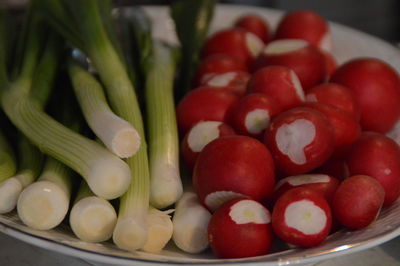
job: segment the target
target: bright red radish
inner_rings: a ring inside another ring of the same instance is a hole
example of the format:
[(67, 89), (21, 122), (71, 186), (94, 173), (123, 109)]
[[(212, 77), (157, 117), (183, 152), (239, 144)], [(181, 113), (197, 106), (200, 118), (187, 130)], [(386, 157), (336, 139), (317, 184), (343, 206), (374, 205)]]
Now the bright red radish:
[(361, 133), (361, 128), (359, 123), (350, 114), (343, 110), (327, 104), (313, 102), (303, 103), (303, 106), (317, 110), (324, 114), (328, 119), (332, 125), (334, 129), (335, 133), (335, 145), (334, 156), (340, 156), (346, 154), (351, 145), (360, 137)]
[(241, 17), (235, 22), (234, 26), (237, 27), (242, 28), (252, 33), (258, 37), (265, 43), (267, 43), (271, 38), (271, 30), (269, 25), (266, 20), (263, 19), (263, 18), (256, 14), (248, 14)]
[(220, 74), (233, 71), (247, 71), (247, 66), (243, 62), (239, 60), (234, 57), (224, 54), (212, 54), (201, 61), (196, 71), (194, 81), (194, 86), (198, 86), (211, 76), (216, 74)]
[(229, 113), (231, 108), (239, 101), (239, 97), (231, 92), (224, 90), (219, 90), (208, 88), (197, 89), (190, 92), (181, 100), (177, 107), (177, 120), (180, 131), (184, 134), (193, 126), (199, 122), (204, 121), (216, 121), (227, 122), (229, 119)]
[(326, 73), (326, 80), (329, 80), (335, 71), (337, 70), (338, 64), (335, 58), (330, 52), (322, 50), (323, 51), (321, 51), (324, 57)]
[(376, 219), (379, 213), (383, 203), (385, 195), (383, 187), (372, 177), (364, 175), (355, 175), (344, 180), (337, 189), (332, 202), (332, 209), (335, 219), (345, 226), (352, 229), (358, 229), (366, 227)]
[(256, 71), (250, 79), (248, 85), (248, 93), (263, 93), (267, 95), (278, 103), (283, 111), (298, 105), (304, 101), (304, 93), (300, 82), (297, 76), (294, 71), (289, 68), (282, 66), (269, 66), (260, 69)]
[(328, 175), (322, 174), (303, 174), (305, 175), (290, 176), (280, 180), (276, 185), (274, 194), (273, 198), (277, 199), (286, 192), (291, 189), (298, 187), (303, 187), (311, 189), (319, 193), (330, 203), (336, 190), (339, 184), (339, 180), (335, 178)]
[(352, 90), (360, 107), (361, 113), (361, 125), (364, 130), (373, 131), (384, 133), (388, 132), (394, 125), (400, 117), (400, 78), (397, 72), (390, 66), (386, 63), (378, 59), (370, 58), (358, 58), (350, 61), (339, 67), (332, 77), (330, 81), (344, 85)]
[(332, 45), (331, 36), (328, 24), (326, 20), (318, 14), (312, 11), (308, 10), (297, 10), (289, 13), (285, 15), (278, 25), (275, 35), (275, 39), (302, 39), (307, 41), (323, 50), (329, 51), (332, 49)]
[(305, 92), (306, 90), (324, 81), (326, 76), (325, 60), (323, 54), (315, 47), (304, 40), (288, 39), (283, 40), (276, 40), (269, 43), (255, 61), (252, 65), (254, 71), (266, 66), (276, 65), (285, 66), (292, 69), (297, 75)]
[(272, 153), (278, 170), (288, 175), (296, 175), (305, 173), (323, 164), (329, 157), (332, 153), (334, 148), (334, 129), (325, 115), (313, 109), (304, 107), (296, 107), (280, 114), (274, 119), (265, 135), (265, 143)]
[(208, 227), (208, 234), (210, 245), (214, 254), (220, 258), (239, 258), (263, 255), (268, 253), (272, 244), (273, 236), (271, 225), (271, 221), (270, 212), (264, 206), (257, 202), (249, 199), (236, 199), (222, 205), (212, 216)]
[(231, 199), (245, 196), (258, 201), (262, 201), (268, 198), (272, 195), (275, 183), (274, 166), (272, 157), (268, 149), (260, 142), (253, 138), (245, 136), (224, 136), (216, 139), (208, 144), (202, 151), (199, 156), (195, 165), (193, 176), (193, 187), (199, 198), (199, 201), (212, 211), (214, 211), (223, 203)]
[(246, 91), (248, 80), (250, 79), (250, 75), (246, 72), (240, 71), (233, 71), (219, 74), (211, 75), (205, 78), (202, 84), (203, 86), (207, 86), (211, 88), (228, 90), (234, 93), (239, 96), (243, 96)]
[(353, 146), (346, 160), (350, 175), (368, 175), (378, 180), (385, 190), (385, 198), (384, 205), (386, 206), (390, 205), (396, 201), (400, 195), (400, 148), (395, 141), (381, 134), (372, 132), (364, 132), (358, 141)]
[(348, 112), (358, 121), (360, 117), (360, 110), (353, 91), (346, 87), (339, 84), (333, 83), (325, 83), (314, 87), (309, 90), (306, 95), (306, 102), (317, 102), (326, 104), (334, 106)]
[(240, 100), (236, 106), (232, 110), (232, 115), (231, 124), (235, 130), (238, 134), (245, 135), (257, 138), (261, 138), (263, 134), (265, 129), (269, 127), (270, 122), (281, 110), (276, 102), (272, 99), (266, 95), (258, 93), (254, 93), (246, 96)]
[(208, 39), (205, 43), (202, 50), (202, 56), (205, 57), (214, 54), (225, 54), (234, 57), (243, 62), (248, 66), (258, 55), (264, 47), (264, 43), (255, 35), (243, 29), (237, 28), (233, 28), (231, 29), (227, 29), (217, 32)]
[(331, 211), (329, 205), (323, 196), (311, 189), (302, 187), (298, 187), (288, 191), (279, 198), (274, 206), (272, 214), (272, 226), (275, 233), (278, 236), (287, 243), (303, 247), (310, 247), (318, 245), (325, 240), (331, 230), (332, 218)]
[(195, 163), (199, 154), (206, 145), (213, 140), (217, 138), (222, 136), (235, 135), (234, 131), (229, 125), (222, 122), (214, 121), (202, 121), (193, 126), (188, 132), (182, 140), (181, 149), (182, 158), (185, 164), (191, 172), (193, 170)]

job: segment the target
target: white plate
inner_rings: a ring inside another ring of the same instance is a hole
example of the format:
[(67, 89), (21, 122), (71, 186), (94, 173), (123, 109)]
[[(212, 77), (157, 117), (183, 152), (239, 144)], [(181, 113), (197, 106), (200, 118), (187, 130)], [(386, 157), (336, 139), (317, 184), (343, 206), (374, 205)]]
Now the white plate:
[[(0, 231), (24, 241), (44, 248), (85, 259), (109, 264), (128, 265), (157, 265), (161, 264), (176, 265), (180, 264), (231, 265), (287, 265), (311, 263), (341, 255), (366, 249), (380, 244), (400, 235), (400, 200), (382, 212), (377, 221), (367, 228), (355, 231), (340, 231), (332, 235), (320, 246), (308, 249), (290, 249), (263, 256), (244, 259), (218, 260), (209, 252), (198, 255), (190, 255), (182, 253), (171, 243), (161, 254), (150, 254), (143, 252), (130, 253), (118, 249), (110, 242), (99, 244), (85, 243), (76, 238), (66, 224), (53, 230), (47, 231), (37, 231), (28, 228), (21, 223), (15, 212), (7, 215), (0, 215)], [(366, 34), (331, 22), (334, 45), (334, 53), (340, 63), (355, 57), (366, 56), (379, 58), (385, 60), (400, 72), (400, 51), (386, 42)], [(213, 31), (232, 25), (232, 21), (240, 15), (251, 12), (259, 14), (269, 21), (274, 28), (282, 13), (275, 10), (242, 6), (223, 5), (218, 7), (212, 26)], [(162, 7), (146, 8), (154, 22), (154, 34), (163, 39), (176, 42), (171, 20), (166, 9)]]

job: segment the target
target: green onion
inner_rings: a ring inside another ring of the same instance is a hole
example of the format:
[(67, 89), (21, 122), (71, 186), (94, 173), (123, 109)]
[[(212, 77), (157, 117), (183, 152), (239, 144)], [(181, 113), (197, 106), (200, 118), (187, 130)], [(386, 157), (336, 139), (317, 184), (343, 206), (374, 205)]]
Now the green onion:
[(113, 113), (108, 104), (101, 85), (93, 76), (75, 63), (70, 61), (68, 69), (73, 85), (75, 93), (84, 116), (90, 127), (103, 143), (110, 150), (118, 156), (124, 158), (130, 157), (136, 153), (140, 146), (140, 137), (136, 130), (127, 122)]
[(6, 138), (5, 137), (1, 131), (0, 133), (0, 183), (7, 179), (15, 174), (16, 170), (16, 165), (14, 153)]
[(164, 208), (174, 203), (181, 197), (183, 189), (179, 171), (179, 143), (175, 111), (173, 86), (176, 66), (176, 61), (172, 49), (159, 42), (155, 41), (153, 47), (153, 55), (149, 57), (146, 65), (147, 69), (146, 74), (146, 104), (148, 129), (150, 172), (151, 179), (150, 186), (150, 204), (158, 208)]
[(78, 193), (70, 213), (69, 222), (72, 230), (77, 237), (86, 242), (100, 242), (108, 240), (112, 235), (117, 219), (117, 215), (113, 206), (107, 201), (94, 195), (85, 181), (83, 179), (78, 192)]
[(4, 181), (0, 185), (0, 213), (6, 213), (12, 211), (15, 207), (17, 203), (18, 198), (22, 190), (29, 185), (34, 182), (39, 175), (42, 168), (42, 163), (43, 157), (42, 153), (25, 138), (22, 135), (18, 143), (18, 149), (19, 157), (18, 159), (19, 165), (17, 173), (12, 177)]
[(158, 253), (162, 250), (172, 237), (173, 229), (173, 225), (169, 214), (174, 210), (162, 211), (155, 208), (151, 207), (150, 206), (147, 217), (148, 223), (148, 238), (142, 250), (148, 252), (154, 253)]
[[(109, 1), (86, 0), (88, 1), (68, 0), (35, 0), (36, 3), (41, 9), (52, 25), (69, 25), (58, 31), (67, 38), (69, 29), (75, 29), (74, 36), (79, 36), (79, 42), (83, 44), (82, 50), (89, 57), (101, 80), (105, 86), (106, 92), (112, 108), (116, 114), (130, 123), (139, 133), (141, 140), (139, 151), (133, 157), (129, 157), (127, 161), (132, 173), (132, 181), (127, 192), (121, 197), (118, 221), (113, 236), (113, 240), (120, 248), (133, 251), (143, 247), (147, 238), (147, 231), (146, 218), (149, 202), (149, 173), (147, 153), (142, 117), (135, 91), (127, 71), (125, 64), (110, 39), (109, 33), (113, 27), (103, 25), (108, 22), (102, 19), (101, 13), (107, 12), (101, 6), (109, 6)], [(64, 17), (58, 17), (52, 10), (54, 5), (61, 5), (69, 14), (68, 18)]]
[[(43, 152), (51, 156), (70, 167), (86, 179), (90, 187), (98, 196), (109, 199), (118, 197), (124, 193), (129, 185), (131, 176), (129, 168), (126, 163), (97, 143), (82, 136), (62, 125), (46, 114), (43, 110), (43, 104), (41, 101), (47, 97), (35, 98), (35, 93), (31, 93), (34, 75), (37, 64), (40, 44), (39, 37), (35, 32), (40, 32), (41, 25), (33, 22), (26, 48), (26, 55), (24, 58), (20, 75), (17, 80), (10, 85), (10, 87), (2, 91), (1, 104), (7, 116), (18, 129), (35, 145)], [(44, 49), (44, 54), (54, 52), (55, 48), (51, 46)], [(45, 91), (39, 93), (45, 95)], [(49, 41), (49, 46), (53, 43)]]
[(51, 157), (47, 157), (43, 170), (37, 181), (24, 189), (20, 194), (17, 205), (18, 214), (21, 220), (29, 227), (40, 230), (48, 230), (53, 228), (60, 224), (68, 212), (70, 195), (71, 193), (71, 170), (61, 163)]

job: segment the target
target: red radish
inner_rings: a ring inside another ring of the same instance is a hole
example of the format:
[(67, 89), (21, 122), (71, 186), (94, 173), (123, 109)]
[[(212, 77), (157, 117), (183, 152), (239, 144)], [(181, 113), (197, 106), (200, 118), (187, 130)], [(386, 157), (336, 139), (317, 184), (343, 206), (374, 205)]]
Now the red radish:
[(337, 189), (332, 202), (332, 210), (335, 218), (343, 225), (352, 229), (358, 229), (366, 227), (374, 221), (378, 215), (384, 201), (385, 192), (382, 186), (372, 177), (364, 175), (355, 175), (344, 180)]
[(224, 54), (212, 54), (201, 61), (196, 71), (194, 81), (194, 86), (198, 86), (211, 76), (216, 74), (220, 74), (233, 71), (247, 71), (247, 66), (243, 62), (239, 60), (234, 57)]
[(275, 118), (266, 132), (265, 137), (265, 143), (270, 150), (274, 157), (277, 169), (288, 175), (296, 175), (305, 173), (323, 164), (329, 157), (332, 153), (334, 148), (334, 129), (325, 115), (313, 109), (304, 107), (296, 107), (282, 113)]
[(182, 141), (181, 148), (181, 152), (183, 160), (185, 164), (191, 172), (193, 170), (195, 163), (199, 154), (206, 145), (213, 140), (217, 138), (222, 136), (235, 135), (234, 130), (228, 125), (222, 122), (214, 121), (202, 121), (193, 126), (188, 132), (185, 136)]
[(294, 71), (286, 67), (282, 66), (269, 66), (260, 69), (253, 74), (249, 81), (248, 86), (248, 91), (251, 93), (263, 93), (267, 95), (278, 103), (283, 111), (298, 105), (304, 101), (304, 93), (300, 82), (297, 76)]
[(211, 75), (205, 78), (202, 84), (203, 86), (207, 86), (211, 88), (220, 89), (225, 89), (230, 91), (234, 93), (239, 96), (244, 95), (246, 91), (248, 80), (250, 79), (250, 75), (246, 72), (240, 71), (233, 71), (220, 74)]
[(331, 105), (344, 110), (351, 114), (358, 122), (360, 117), (360, 112), (359, 107), (354, 94), (353, 91), (346, 87), (339, 84), (331, 83), (326, 83), (314, 87), (310, 89), (306, 95), (306, 102), (317, 102), (326, 104)]
[(323, 50), (330, 51), (332, 48), (331, 36), (328, 24), (326, 20), (318, 14), (312, 11), (308, 10), (297, 10), (289, 13), (285, 15), (278, 25), (275, 36), (276, 39), (302, 39), (307, 41)]
[(287, 243), (303, 247), (310, 247), (318, 245), (325, 240), (331, 230), (332, 218), (331, 211), (329, 205), (323, 196), (311, 189), (302, 187), (298, 187), (288, 191), (279, 198), (274, 206), (272, 214), (272, 226), (275, 233), (278, 236)]
[(263, 19), (263, 18), (256, 14), (248, 14), (239, 18), (235, 23), (235, 27), (239, 27), (244, 29), (252, 33), (258, 37), (265, 43), (267, 43), (271, 38), (271, 30), (269, 25), (266, 20)]
[(344, 85), (352, 90), (360, 107), (361, 113), (361, 118), (360, 122), (363, 129), (367, 131), (373, 131), (385, 133), (391, 129), (400, 117), (400, 79), (398, 73), (390, 66), (386, 63), (378, 59), (370, 58), (358, 58), (350, 61), (339, 67), (332, 77), (330, 81)]
[(260, 142), (253, 138), (245, 136), (225, 136), (214, 140), (207, 145), (200, 154), (195, 165), (193, 176), (193, 187), (199, 198), (199, 201), (212, 211), (214, 211), (223, 203), (231, 199), (245, 196), (257, 201), (261, 201), (268, 198), (272, 195), (275, 183), (274, 166), (272, 157), (268, 149)]
[(400, 196), (400, 148), (395, 141), (381, 134), (372, 132), (364, 132), (358, 141), (354, 145), (351, 150), (346, 161), (350, 175), (368, 175), (378, 180), (385, 190), (385, 198), (384, 205), (388, 206), (394, 203)]
[(338, 65), (336, 60), (334, 56), (329, 52), (323, 50), (321, 51), (324, 57), (326, 73), (326, 80), (329, 80), (334, 72), (337, 70)]
[(328, 175), (322, 174), (303, 174), (305, 175), (290, 176), (280, 180), (276, 185), (274, 194), (273, 198), (277, 199), (286, 192), (291, 189), (298, 187), (303, 187), (311, 189), (317, 192), (325, 198), (330, 203), (336, 190), (339, 184), (339, 180), (335, 178)]
[(184, 134), (193, 126), (199, 122), (204, 121), (216, 121), (227, 122), (229, 119), (229, 114), (230, 110), (239, 100), (238, 96), (237, 96), (231, 92), (224, 90), (219, 90), (208, 88), (197, 89), (190, 92), (181, 100), (177, 107), (177, 120), (180, 131)]
[(283, 40), (276, 40), (269, 43), (255, 61), (252, 65), (254, 71), (266, 66), (276, 65), (285, 66), (292, 69), (298, 77), (304, 90), (306, 91), (310, 88), (324, 81), (326, 76), (325, 61), (323, 54), (314, 46), (303, 40), (289, 39)]
[(205, 57), (214, 54), (225, 54), (236, 58), (242, 62), (249, 66), (252, 61), (256, 58), (263, 48), (264, 46), (263, 42), (255, 35), (243, 29), (237, 28), (233, 28), (220, 31), (211, 36), (205, 43), (202, 50), (202, 56)]
[(319, 103), (314, 102), (314, 103), (309, 102), (303, 104), (303, 106), (317, 110), (324, 114), (328, 119), (332, 125), (334, 129), (335, 133), (335, 145), (334, 156), (340, 156), (345, 154), (353, 143), (360, 137), (361, 133), (361, 129), (360, 125), (350, 114), (343, 110), (327, 104)]
[(348, 169), (346, 164), (343, 158), (337, 157), (335, 158), (330, 158), (321, 166), (314, 170), (313, 169), (313, 173), (317, 173), (329, 175), (339, 180), (343, 180), (348, 177)]
[(210, 245), (214, 254), (220, 258), (239, 258), (263, 255), (268, 253), (272, 244), (273, 236), (271, 225), (271, 221), (270, 212), (262, 205), (255, 201), (247, 199), (237, 199), (226, 203), (219, 208), (212, 216), (208, 228), (208, 236)]
[(241, 99), (237, 105), (232, 109), (232, 115), (231, 124), (237, 133), (243, 135), (259, 138), (263, 135), (265, 129), (269, 126), (270, 122), (280, 111), (280, 109), (276, 102), (266, 95), (257, 93), (253, 93), (255, 94), (250, 94)]

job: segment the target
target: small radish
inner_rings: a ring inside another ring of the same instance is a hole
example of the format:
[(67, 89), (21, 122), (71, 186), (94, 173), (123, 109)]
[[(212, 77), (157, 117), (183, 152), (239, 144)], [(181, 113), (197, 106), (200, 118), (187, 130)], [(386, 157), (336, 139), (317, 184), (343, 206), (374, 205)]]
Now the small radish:
[(177, 120), (180, 131), (184, 134), (193, 126), (199, 122), (204, 121), (216, 121), (227, 122), (229, 119), (229, 113), (231, 108), (239, 101), (239, 97), (231, 92), (224, 90), (219, 90), (207, 88), (202, 89), (196, 89), (189, 92), (180, 102), (177, 107)]
[(216, 121), (202, 121), (193, 126), (188, 132), (185, 136), (182, 141), (181, 148), (181, 152), (183, 161), (190, 171), (192, 171), (198, 156), (202, 150), (208, 143), (217, 138), (222, 136), (235, 135), (234, 131), (229, 125), (222, 122)]
[(353, 91), (346, 87), (339, 84), (333, 83), (326, 83), (314, 87), (310, 89), (307, 93), (305, 98), (307, 102), (317, 102), (326, 104), (334, 106), (348, 112), (358, 121), (360, 117), (360, 110)]
[(321, 166), (314, 170), (313, 169), (313, 173), (325, 174), (333, 177), (339, 180), (343, 180), (349, 176), (347, 166), (344, 160), (344, 158), (337, 157), (335, 158), (330, 158)]
[(303, 174), (305, 175), (290, 176), (280, 180), (276, 185), (274, 194), (273, 198), (277, 199), (286, 192), (291, 189), (298, 187), (303, 187), (311, 189), (319, 193), (330, 203), (336, 190), (339, 184), (339, 180), (335, 178), (328, 175), (322, 174)]
[(332, 125), (334, 129), (335, 133), (335, 145), (334, 156), (340, 156), (346, 154), (351, 145), (360, 137), (361, 133), (361, 128), (358, 122), (347, 112), (333, 106), (321, 103), (313, 103), (309, 102), (303, 104), (303, 106), (317, 110), (324, 114), (328, 119)]
[(305, 92), (306, 90), (324, 81), (326, 76), (325, 60), (323, 54), (315, 47), (304, 40), (288, 39), (274, 40), (268, 44), (252, 65), (253, 72), (265, 66), (278, 65), (287, 67), (292, 69), (298, 77)]
[(251, 93), (263, 93), (267, 95), (278, 103), (283, 111), (298, 105), (304, 101), (304, 94), (303, 89), (299, 80), (297, 76), (294, 71), (289, 68), (282, 66), (269, 66), (260, 69), (253, 74), (249, 81), (248, 86), (248, 91)]
[(330, 51), (332, 48), (332, 44), (330, 30), (327, 21), (322, 17), (318, 14), (312, 11), (308, 10), (297, 10), (289, 13), (285, 15), (279, 23), (276, 31), (275, 38), (278, 39), (302, 39), (307, 41), (323, 50)]
[(269, 126), (270, 122), (280, 111), (279, 105), (269, 97), (266, 95), (258, 93), (252, 93), (254, 94), (249, 94), (240, 100), (236, 106), (232, 110), (232, 115), (231, 124), (237, 133), (243, 135), (259, 138), (263, 135), (265, 129)]
[(279, 198), (274, 206), (272, 213), (272, 226), (276, 235), (284, 241), (290, 244), (303, 247), (310, 247), (318, 245), (325, 240), (331, 230), (332, 220), (331, 211), (329, 205), (323, 196), (311, 189), (302, 187), (298, 187), (288, 191)]
[(193, 187), (201, 203), (205, 205), (209, 210), (214, 211), (223, 203), (232, 199), (245, 196), (257, 201), (264, 201), (272, 195), (275, 183), (274, 166), (272, 157), (268, 149), (260, 142), (253, 138), (245, 136), (226, 136), (218, 138), (206, 145), (200, 154), (195, 165), (193, 176)]
[(400, 117), (400, 78), (397, 72), (388, 64), (378, 59), (370, 58), (358, 58), (350, 61), (338, 68), (331, 78), (331, 82), (339, 83), (351, 89), (354, 93), (356, 100), (360, 106), (361, 114), (361, 118), (360, 122), (363, 129), (367, 131), (374, 131), (382, 133), (388, 132), (394, 125)]
[(194, 79), (193, 85), (198, 86), (211, 76), (216, 74), (220, 74), (233, 71), (247, 71), (247, 66), (243, 62), (239, 60), (234, 57), (224, 54), (212, 54), (201, 61), (196, 71)]
[(321, 51), (324, 57), (326, 73), (326, 80), (329, 80), (338, 67), (338, 63), (337, 63), (336, 59), (330, 52), (322, 50), (323, 51)]
[(252, 61), (256, 58), (264, 47), (264, 43), (255, 35), (243, 29), (237, 28), (233, 28), (231, 29), (227, 29), (217, 32), (208, 39), (205, 43), (202, 50), (202, 58), (214, 54), (225, 54), (236, 58), (242, 62), (249, 66)]
[(228, 90), (234, 93), (239, 96), (243, 96), (246, 91), (248, 80), (250, 79), (250, 75), (246, 72), (240, 71), (233, 71), (219, 74), (210, 75), (203, 80), (202, 85), (208, 87), (218, 89), (223, 89)]
[(249, 199), (237, 199), (228, 202), (217, 209), (211, 218), (208, 228), (208, 234), (210, 245), (214, 254), (220, 258), (239, 258), (263, 255), (267, 254), (271, 248), (273, 237), (270, 213), (264, 206), (257, 202)]
[(347, 227), (353, 229), (358, 229), (366, 227), (376, 219), (381, 209), (385, 196), (385, 192), (382, 186), (372, 177), (364, 175), (355, 175), (344, 180), (337, 189), (332, 202), (332, 209), (334, 216), (338, 222)]
[(358, 141), (353, 146), (349, 153), (346, 161), (350, 175), (367, 175), (376, 179), (383, 187), (385, 191), (385, 198), (384, 205), (388, 206), (394, 203), (400, 196), (400, 148), (395, 141), (381, 134), (372, 132), (364, 132)]
[(280, 114), (275, 118), (266, 132), (264, 142), (272, 153), (278, 170), (288, 175), (296, 175), (305, 173), (323, 164), (329, 158), (333, 151), (334, 147), (334, 129), (325, 115), (313, 109), (304, 107), (296, 107)]
[(269, 25), (266, 20), (265, 20), (258, 15), (256, 14), (248, 14), (243, 16), (238, 19), (237, 20), (234, 25), (236, 27), (242, 28), (252, 33), (258, 37), (265, 43), (267, 43), (271, 38), (272, 33)]

